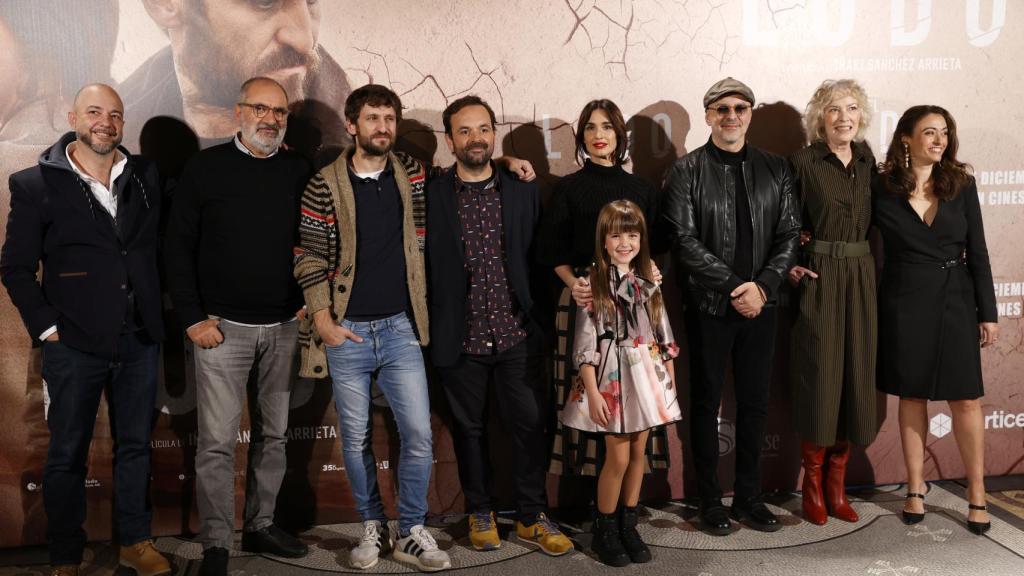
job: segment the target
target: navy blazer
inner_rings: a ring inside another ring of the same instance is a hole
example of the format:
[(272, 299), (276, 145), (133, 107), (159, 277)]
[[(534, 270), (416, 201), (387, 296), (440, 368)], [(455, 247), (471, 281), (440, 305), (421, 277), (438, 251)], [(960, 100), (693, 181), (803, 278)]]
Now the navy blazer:
[[(120, 149), (129, 158), (124, 171), (115, 182), (118, 204), (116, 224), (68, 163), (64, 149), (76, 136), (71, 131), (41, 156), (37, 165), (10, 175), (11, 203), (5, 241), (0, 258), (0, 275), (34, 342), (50, 327), (56, 324), (61, 342), (76, 349), (106, 357), (113, 356), (129, 310), (129, 293), (133, 294), (139, 327), (155, 342), (162, 340), (163, 329), (157, 260), (160, 190), (155, 166)], [(42, 263), (41, 283), (35, 274)]]
[[(428, 293), (430, 321), (431, 354), (434, 365), (442, 367), (454, 364), (462, 352), (467, 319), (467, 299), (470, 279), (465, 263), (461, 224), (456, 201), (456, 186), (455, 167), (429, 182), (427, 194), (427, 247), (426, 254), (429, 280)], [(521, 181), (504, 169), (496, 168), (501, 199), (506, 273), (508, 281), (515, 292), (516, 303), (530, 321), (535, 321), (530, 286), (529, 266), (532, 261), (532, 247), (540, 210), (539, 191), (536, 183)]]

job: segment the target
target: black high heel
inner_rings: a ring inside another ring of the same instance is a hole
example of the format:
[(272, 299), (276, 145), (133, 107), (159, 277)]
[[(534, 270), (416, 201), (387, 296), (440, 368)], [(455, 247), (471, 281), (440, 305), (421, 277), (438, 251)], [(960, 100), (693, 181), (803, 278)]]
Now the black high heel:
[[(977, 535), (983, 535), (991, 529), (991, 522), (975, 522), (967, 519), (967, 526), (970, 531)], [(984, 505), (975, 505), (969, 503), (969, 510), (986, 511), (987, 507)]]
[[(902, 513), (903, 522), (908, 525), (916, 524), (920, 522), (924, 519), (925, 513), (921, 513), (911, 512), (904, 509)], [(909, 492), (906, 495), (907, 498), (919, 498), (923, 501), (925, 498), (925, 494)]]

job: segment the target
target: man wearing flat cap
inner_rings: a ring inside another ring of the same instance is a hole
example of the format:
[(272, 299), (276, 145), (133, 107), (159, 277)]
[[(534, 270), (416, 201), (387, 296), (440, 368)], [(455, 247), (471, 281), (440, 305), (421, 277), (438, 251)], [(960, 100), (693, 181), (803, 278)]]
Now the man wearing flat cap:
[[(674, 261), (685, 278), (686, 324), (691, 362), (691, 441), (698, 482), (701, 528), (714, 535), (725, 535), (733, 531), (729, 516), (757, 530), (774, 531), (781, 526), (761, 498), (759, 461), (766, 420), (777, 317), (774, 303), (786, 271), (794, 264), (799, 236), (799, 215), (792, 192), (792, 176), (786, 160), (745, 143), (755, 99), (751, 88), (731, 77), (713, 84), (704, 97), (705, 119), (712, 132), (708, 142), (675, 162), (667, 174), (661, 219), (671, 243)], [(718, 417), (728, 358), (732, 358), (736, 403), (736, 464), (733, 505), (728, 511), (724, 506), (717, 472), (719, 452)]]

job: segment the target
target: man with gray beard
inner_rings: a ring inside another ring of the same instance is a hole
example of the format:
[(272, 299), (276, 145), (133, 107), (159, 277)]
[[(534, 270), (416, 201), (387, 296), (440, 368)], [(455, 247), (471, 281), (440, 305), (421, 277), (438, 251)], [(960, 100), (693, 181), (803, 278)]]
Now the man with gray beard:
[(300, 195), (311, 174), (311, 165), (296, 153), (280, 148), (288, 122), (288, 95), (277, 81), (259, 76), (243, 83), (234, 111), (239, 128), (233, 141), (200, 151), (185, 168), (170, 215), (165, 250), (168, 285), (175, 309), (194, 347), (197, 386), (198, 442), (196, 462), (198, 510), (204, 557), (200, 575), (226, 575), (234, 524), (234, 452), (250, 374), (254, 374), (252, 424), (249, 452), (242, 545), (243, 550), (289, 557), (305, 556), (308, 547), (273, 524), (275, 504), (286, 466), (285, 447), (289, 400), (297, 367), (295, 363), (301, 295), (292, 274), (292, 250), (296, 240)]

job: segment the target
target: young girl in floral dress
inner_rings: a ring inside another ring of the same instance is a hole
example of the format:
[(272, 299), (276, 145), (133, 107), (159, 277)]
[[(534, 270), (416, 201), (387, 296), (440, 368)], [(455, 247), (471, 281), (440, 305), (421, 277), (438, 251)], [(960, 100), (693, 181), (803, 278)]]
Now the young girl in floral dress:
[(561, 423), (571, 428), (603, 435), (607, 453), (598, 478), (597, 497), (597, 516), (594, 524), (592, 548), (604, 564), (619, 566), (650, 561), (652, 555), (637, 533), (637, 505), (645, 468), (645, 447), (649, 430), (681, 419), (672, 360), (680, 351), (673, 338), (659, 287), (651, 280), (652, 272), (644, 215), (637, 205), (625, 199), (608, 203), (600, 212), (595, 239), (595, 263), (589, 272), (594, 299), (589, 309), (578, 308), (572, 361), (580, 374), (560, 415)]

